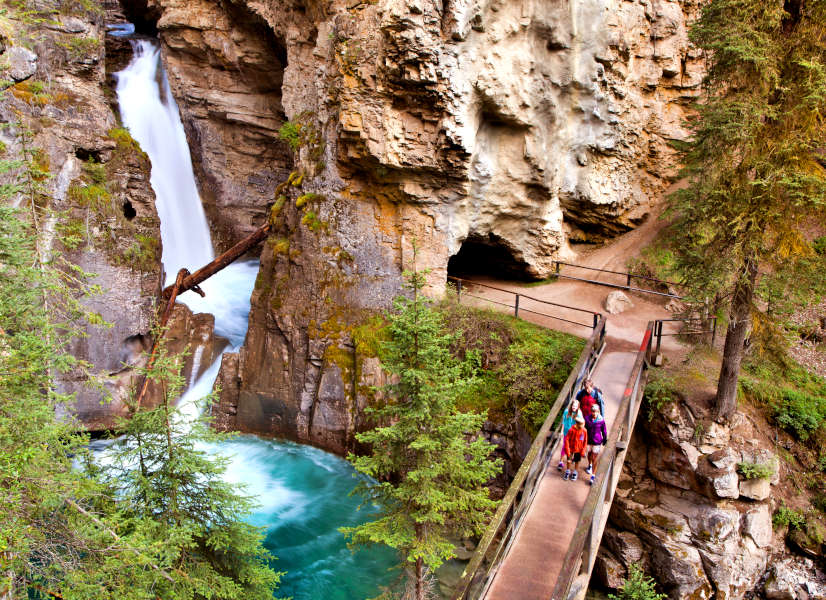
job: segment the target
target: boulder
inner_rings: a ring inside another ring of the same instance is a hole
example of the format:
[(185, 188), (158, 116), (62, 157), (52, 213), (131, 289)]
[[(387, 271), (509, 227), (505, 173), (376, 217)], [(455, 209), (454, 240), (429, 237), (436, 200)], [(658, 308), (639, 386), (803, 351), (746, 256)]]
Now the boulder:
[(743, 518), (743, 534), (752, 538), (758, 547), (765, 548), (771, 544), (773, 533), (771, 517), (768, 506), (763, 504), (746, 513)]
[(767, 499), (771, 492), (769, 479), (763, 478), (757, 478), (753, 479), (745, 479), (739, 482), (739, 493), (741, 497), (761, 501)]
[(595, 579), (602, 587), (610, 589), (618, 589), (623, 586), (627, 573), (626, 569), (620, 561), (609, 552), (601, 548), (595, 561), (593, 575)]
[(626, 294), (618, 290), (616, 290), (609, 293), (604, 300), (604, 309), (610, 314), (619, 314), (634, 306), (634, 304)]
[(25, 48), (19, 46), (15, 46), (7, 51), (6, 54), (8, 61), (8, 66), (7, 75), (14, 81), (19, 82), (30, 78), (37, 71), (37, 55), (33, 52)]
[(787, 558), (774, 563), (765, 582), (763, 591), (767, 600), (797, 600), (805, 594), (808, 598), (822, 597), (826, 592), (826, 583), (814, 573), (812, 560), (791, 558)]

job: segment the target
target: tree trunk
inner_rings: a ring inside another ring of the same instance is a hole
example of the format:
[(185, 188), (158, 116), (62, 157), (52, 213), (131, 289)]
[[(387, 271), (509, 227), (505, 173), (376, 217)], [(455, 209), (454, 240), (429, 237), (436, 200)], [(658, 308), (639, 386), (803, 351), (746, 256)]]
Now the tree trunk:
[(736, 284), (730, 310), (730, 317), (727, 329), (721, 369), (718, 383), (715, 407), (715, 417), (718, 422), (729, 421), (736, 411), (737, 405), (737, 387), (740, 369), (744, 351), (744, 344), (750, 323), (750, 316), (757, 273), (757, 263), (751, 259), (746, 259), (739, 279)]
[(415, 577), (416, 575), (415, 592), (415, 600), (425, 600), (425, 585), (424, 578), (423, 559), (419, 557), (416, 562), (416, 570)]

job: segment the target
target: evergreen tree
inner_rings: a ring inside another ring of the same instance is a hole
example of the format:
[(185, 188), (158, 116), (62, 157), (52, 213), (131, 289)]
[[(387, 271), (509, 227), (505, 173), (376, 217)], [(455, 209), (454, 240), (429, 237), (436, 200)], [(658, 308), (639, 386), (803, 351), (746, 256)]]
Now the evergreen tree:
[(636, 563), (630, 563), (628, 569), (628, 575), (618, 595), (609, 594), (609, 600), (665, 600), (667, 595), (656, 592), (656, 585), (654, 580), (646, 575), (640, 566)]
[[(100, 566), (95, 574), (107, 582), (106, 598), (222, 599), (270, 600), (281, 576), (268, 565), (273, 558), (263, 546), (261, 530), (241, 520), (254, 506), (252, 499), (242, 495), (238, 487), (223, 480), (227, 459), (208, 450), (227, 436), (212, 430), (206, 417), (185, 414), (185, 408), (174, 404), (184, 388), (184, 378), (179, 374), (182, 356), (168, 356), (160, 336), (155, 362), (144, 373), (160, 391), (161, 402), (157, 407), (133, 406), (133, 413), (121, 423), (122, 435), (106, 462), (104, 475), (117, 500), (120, 537), (148, 559), (125, 566), (116, 561)], [(96, 584), (90, 581), (85, 585), (90, 593)], [(77, 587), (78, 598), (83, 597), (83, 587)]]
[(678, 218), (674, 231), (679, 268), (695, 299), (728, 308), (728, 324), (716, 401), (716, 419), (728, 420), (736, 410), (737, 384), (747, 336), (776, 347), (779, 337), (771, 301), (792, 295), (790, 287), (810, 285), (811, 279), (793, 279), (813, 272), (812, 245), (802, 231), (815, 220), (823, 223), (826, 176), (823, 159), (823, 119), (826, 114), (826, 2), (820, 0), (710, 0), (691, 32), (691, 40), (706, 53), (708, 69), (705, 92), (685, 155), (687, 186), (672, 197)]
[(366, 409), (380, 426), (357, 436), (358, 441), (371, 447), (370, 455), (348, 457), (358, 471), (378, 480), (376, 485), (360, 484), (368, 506), (376, 503), (381, 507), (376, 519), (356, 527), (341, 529), (356, 544), (385, 544), (399, 551), (411, 575), (407, 596), (419, 600), (426, 598), (428, 574), (455, 554), (449, 535), (467, 536), (481, 531), (496, 504), (489, 496), (484, 484), (498, 473), (501, 461), (490, 459), (492, 445), (478, 434), (486, 415), (458, 412), (457, 399), (467, 391), (472, 379), (464, 365), (458, 362), (448, 351), (452, 336), (445, 333), (441, 317), (420, 293), (424, 280), (422, 273), (406, 273), (413, 298), (399, 297), (394, 302), (395, 312), (388, 315), (390, 340), (383, 345), (380, 359), (391, 383), (383, 388), (384, 406)]

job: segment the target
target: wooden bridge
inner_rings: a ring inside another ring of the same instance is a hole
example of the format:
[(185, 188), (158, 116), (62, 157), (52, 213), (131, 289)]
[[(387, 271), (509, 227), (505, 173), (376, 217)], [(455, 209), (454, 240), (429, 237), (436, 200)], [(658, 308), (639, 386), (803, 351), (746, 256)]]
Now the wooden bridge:
[[(654, 364), (663, 336), (672, 335), (664, 332), (663, 324), (683, 320), (667, 319), (649, 321), (641, 333), (635, 350), (627, 342), (606, 336), (606, 319), (598, 313), (538, 299), (520, 292), (477, 283), (450, 278), (464, 296), (511, 308), (516, 316), (525, 316), (525, 298), (534, 301), (534, 309), (527, 312), (549, 319), (592, 329), (577, 363), (570, 374), (455, 589), (452, 600), (582, 600), (585, 594), (639, 410), (650, 366)], [(603, 390), (609, 438), (599, 461), (594, 485), (589, 486), (583, 460), (579, 481), (564, 481), (556, 468), (561, 444), (561, 414), (588, 376)], [(617, 284), (584, 280), (580, 281), (646, 293), (646, 289), (632, 287), (630, 275)], [(690, 333), (712, 334), (703, 324)], [(659, 296), (675, 296), (664, 292), (650, 291)], [(505, 294), (513, 294), (512, 304), (505, 300)], [(589, 321), (582, 313), (593, 315), (593, 326)]]

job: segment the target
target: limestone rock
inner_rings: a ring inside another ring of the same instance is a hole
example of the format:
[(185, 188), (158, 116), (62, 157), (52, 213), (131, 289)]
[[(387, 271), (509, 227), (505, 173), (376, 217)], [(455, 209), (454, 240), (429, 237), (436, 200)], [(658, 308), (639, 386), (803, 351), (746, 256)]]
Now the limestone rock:
[(747, 512), (743, 518), (743, 533), (751, 537), (759, 548), (766, 548), (772, 543), (773, 531), (771, 516), (767, 505), (762, 504), (757, 507)]
[(765, 500), (770, 496), (771, 492), (770, 483), (769, 479), (763, 478), (756, 478), (754, 479), (745, 479), (740, 481), (739, 486), (739, 492), (740, 496), (754, 500)]
[(610, 314), (620, 314), (629, 308), (633, 307), (633, 303), (623, 291), (616, 290), (609, 293), (604, 300), (603, 305), (606, 311)]
[(820, 599), (826, 597), (826, 578), (821, 571), (815, 569), (811, 560), (791, 557), (780, 560), (774, 563), (765, 582), (763, 590), (765, 597), (769, 600), (797, 600), (801, 598)]
[(7, 75), (14, 81), (22, 81), (27, 79), (34, 75), (37, 69), (37, 55), (32, 51), (20, 46), (15, 46), (6, 51), (5, 56), (8, 62)]
[(701, 485), (709, 497), (728, 498), (736, 498), (740, 496), (739, 479), (736, 469), (737, 458), (732, 450), (727, 447), (708, 456), (706, 460), (701, 463), (696, 472)]
[(601, 547), (596, 559), (592, 576), (603, 588), (616, 589), (621, 588), (625, 581), (627, 574), (627, 570), (619, 560), (606, 551)]

